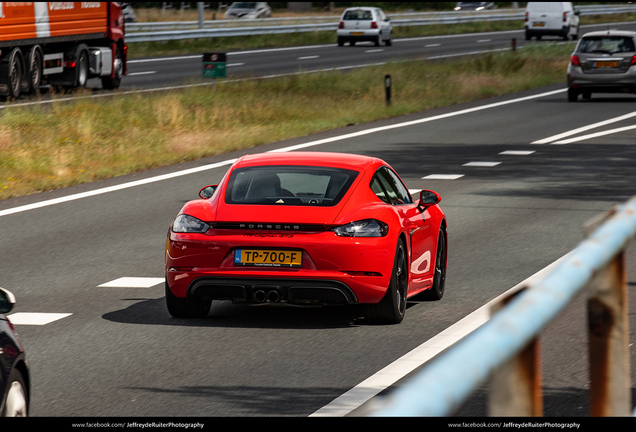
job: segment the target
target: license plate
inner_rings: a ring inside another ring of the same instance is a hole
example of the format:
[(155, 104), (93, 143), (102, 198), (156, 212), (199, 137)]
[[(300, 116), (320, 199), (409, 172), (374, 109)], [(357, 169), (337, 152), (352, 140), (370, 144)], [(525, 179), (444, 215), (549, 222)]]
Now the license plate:
[(597, 61), (595, 62), (594, 63), (594, 67), (597, 68), (616, 68), (617, 66), (617, 61)]
[(363, 36), (364, 34), (364, 32), (352, 32), (351, 35), (354, 36)]
[(533, 25), (533, 27), (544, 27), (545, 25), (545, 23), (543, 22), (534, 22)]
[(240, 266), (282, 267), (302, 267), (302, 251), (276, 250), (260, 250), (244, 249), (242, 250), (235, 250), (234, 257), (234, 264)]

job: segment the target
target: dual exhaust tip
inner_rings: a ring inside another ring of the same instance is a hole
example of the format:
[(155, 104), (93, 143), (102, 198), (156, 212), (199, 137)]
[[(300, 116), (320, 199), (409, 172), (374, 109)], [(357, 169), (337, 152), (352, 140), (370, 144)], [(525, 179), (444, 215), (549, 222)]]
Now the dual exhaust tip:
[(265, 290), (260, 289), (254, 292), (254, 298), (258, 303), (262, 303), (266, 302), (275, 303), (279, 302), (281, 298), (279, 291), (277, 289), (273, 289)]

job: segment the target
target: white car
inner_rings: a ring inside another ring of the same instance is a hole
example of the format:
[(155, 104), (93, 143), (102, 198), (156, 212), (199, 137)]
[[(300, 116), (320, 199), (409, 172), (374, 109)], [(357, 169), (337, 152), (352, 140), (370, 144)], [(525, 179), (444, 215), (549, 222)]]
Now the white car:
[(392, 26), (390, 20), (380, 8), (372, 7), (357, 7), (346, 9), (341, 18), (337, 32), (338, 41), (338, 45), (341, 46), (348, 42), (353, 46), (360, 41), (369, 41), (374, 42), (377, 47), (383, 42), (387, 46), (392, 45)]
[(576, 40), (579, 34), (579, 16), (580, 12), (575, 10), (570, 2), (527, 2), (525, 22), (525, 39), (529, 41), (532, 37), (536, 37), (538, 41), (545, 35), (553, 35), (562, 37), (565, 40), (571, 39)]
[(250, 19), (267, 18), (271, 17), (271, 9), (267, 2), (233, 2), (227, 10), (224, 17), (226, 19)]

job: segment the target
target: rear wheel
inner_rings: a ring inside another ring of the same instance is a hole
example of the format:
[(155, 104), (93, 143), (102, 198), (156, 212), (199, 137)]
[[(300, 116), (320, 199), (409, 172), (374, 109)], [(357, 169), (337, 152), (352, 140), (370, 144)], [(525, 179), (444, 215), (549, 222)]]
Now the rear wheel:
[(23, 68), (21, 57), (21, 51), (16, 47), (9, 55), (8, 63), (9, 71), (8, 69), (9, 83), (9, 97), (15, 99), (19, 97), (21, 88), (21, 83)]
[(407, 301), (408, 278), (407, 255), (404, 243), (400, 238), (395, 254), (391, 280), (389, 286), (385, 295), (379, 303), (371, 305), (367, 305), (367, 310), (366, 317), (373, 321), (389, 324), (398, 324), (403, 320), (405, 313)]
[(25, 381), (21, 373), (17, 370), (13, 370), (10, 376), (8, 390), (6, 398), (5, 405), (2, 415), (4, 417), (27, 417), (28, 413), (28, 405)]
[(31, 94), (37, 94), (40, 86), (42, 82), (43, 70), (43, 58), (41, 49), (34, 48), (31, 52), (29, 57), (30, 61), (29, 74), (29, 89)]
[(568, 88), (568, 101), (571, 102), (576, 102), (578, 98), (578, 91), (577, 91), (572, 88)]
[(186, 297), (187, 298), (180, 298), (175, 296), (172, 292), (166, 280), (165, 286), (166, 302), (168, 311), (173, 317), (180, 318), (203, 318), (207, 316), (210, 310), (212, 301), (203, 299)]
[(442, 228), (439, 233), (435, 264), (433, 285), (431, 289), (422, 293), (422, 297), (428, 300), (440, 300), (443, 296), (445, 288), (447, 259), (447, 245), (445, 233)]

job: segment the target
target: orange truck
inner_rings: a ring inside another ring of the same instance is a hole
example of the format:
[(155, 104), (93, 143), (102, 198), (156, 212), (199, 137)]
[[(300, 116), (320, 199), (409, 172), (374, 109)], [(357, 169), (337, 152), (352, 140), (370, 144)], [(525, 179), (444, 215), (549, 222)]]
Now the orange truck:
[(68, 89), (85, 87), (89, 78), (100, 78), (104, 89), (116, 89), (127, 72), (127, 46), (124, 40), (125, 31), (122, 4), (115, 2), (0, 2), (0, 98), (17, 98), (21, 94), (34, 94), (43, 86), (49, 85)]

